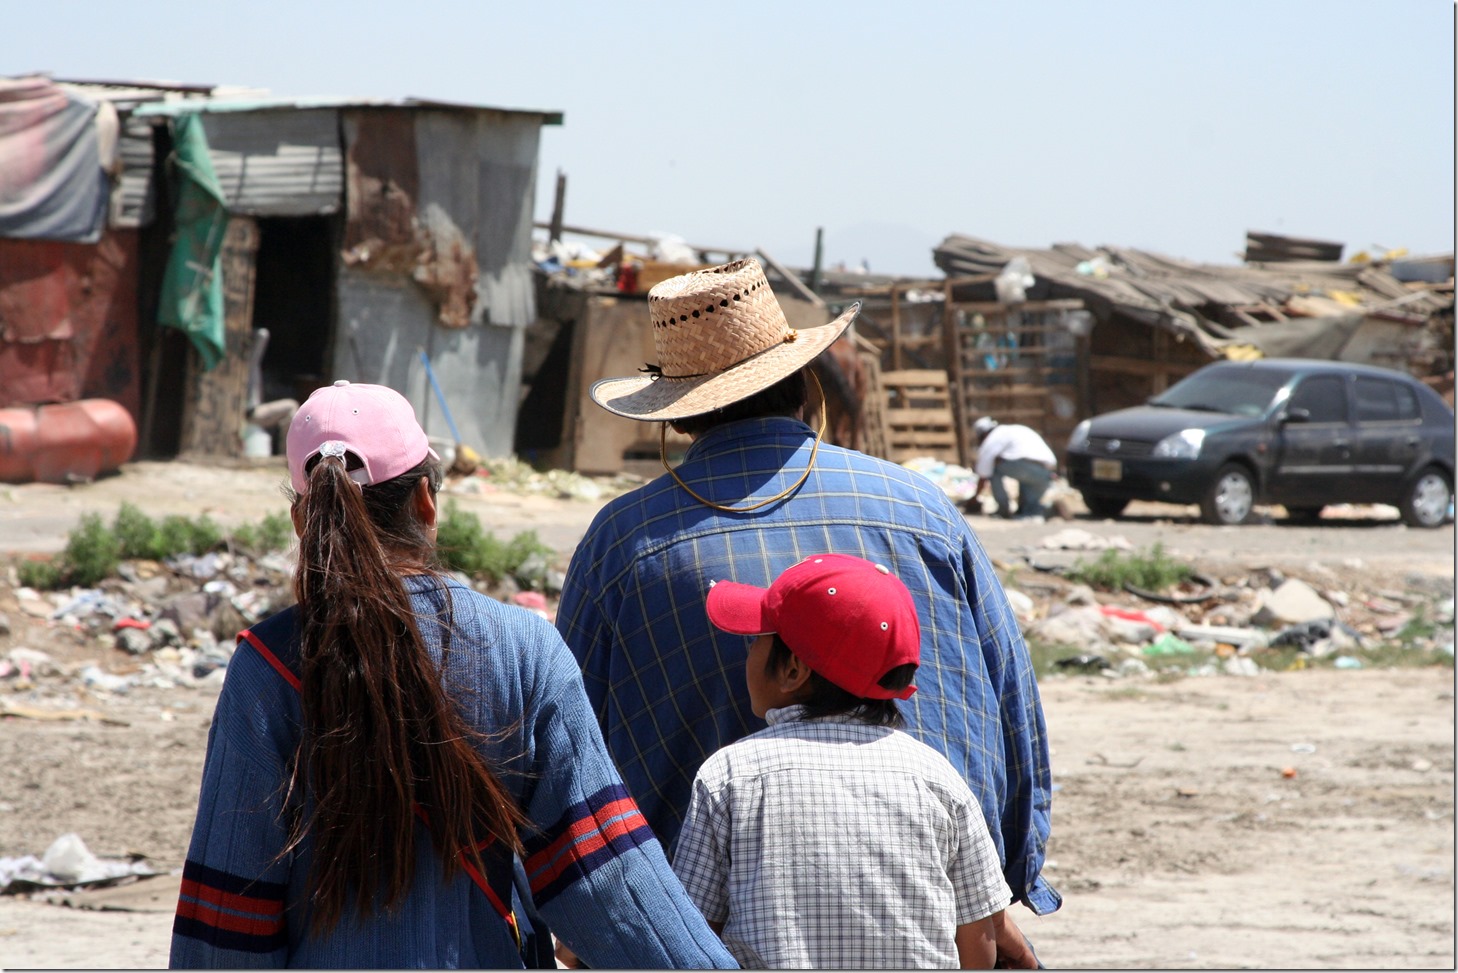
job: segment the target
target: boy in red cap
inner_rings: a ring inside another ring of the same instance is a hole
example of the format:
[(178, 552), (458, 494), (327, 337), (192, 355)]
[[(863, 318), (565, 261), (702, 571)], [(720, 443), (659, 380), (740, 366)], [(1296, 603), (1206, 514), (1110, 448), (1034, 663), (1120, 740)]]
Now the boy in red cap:
[(920, 660), (920, 629), (911, 593), (887, 568), (856, 557), (822, 553), (791, 566), (766, 589), (726, 581), (713, 584), (706, 603), (711, 623), (727, 632), (757, 637), (749, 649), (745, 675), (754, 712), (770, 726), (716, 752), (700, 766), (672, 865), (693, 900), (742, 966), (765, 968), (991, 968), (996, 955), (993, 922), (1012, 899), (978, 802), (945, 757), (899, 730), (903, 720), (895, 702), (916, 692), (911, 680)]

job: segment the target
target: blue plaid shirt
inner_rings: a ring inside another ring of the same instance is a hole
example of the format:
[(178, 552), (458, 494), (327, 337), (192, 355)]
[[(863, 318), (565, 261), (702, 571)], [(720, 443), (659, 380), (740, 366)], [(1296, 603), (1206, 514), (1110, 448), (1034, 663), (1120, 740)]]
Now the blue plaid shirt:
[[(557, 627), (582, 666), (586, 689), (620, 773), (664, 845), (674, 842), (686, 811), (695, 774), (706, 756), (766, 725), (751, 713), (744, 673), (748, 640), (712, 628), (704, 601), (711, 582), (722, 578), (764, 587), (790, 565), (813, 553), (844, 552), (888, 565), (915, 597), (923, 634), (923, 655), (911, 699), (900, 704), (911, 733), (946, 756), (978, 796), (1014, 896), (1041, 915), (1057, 909), (1062, 899), (1040, 876), (1050, 825), (1051, 784), (1044, 718), (1032, 666), (1014, 615), (984, 550), (959, 511), (931, 480), (914, 471), (844, 448), (822, 444), (807, 480), (788, 498), (750, 512), (722, 512), (700, 503), (666, 475), (609, 503), (600, 511), (573, 556), (559, 609)], [(814, 431), (798, 420), (768, 417), (711, 429), (691, 446), (677, 472), (698, 494), (717, 503), (741, 507), (793, 485), (810, 460)]]

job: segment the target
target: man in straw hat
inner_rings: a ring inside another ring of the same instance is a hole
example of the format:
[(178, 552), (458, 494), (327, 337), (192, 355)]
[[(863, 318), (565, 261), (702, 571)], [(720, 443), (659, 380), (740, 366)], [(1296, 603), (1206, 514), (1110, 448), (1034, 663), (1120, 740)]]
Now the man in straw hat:
[[(638, 376), (600, 380), (590, 390), (596, 404), (626, 418), (664, 423), (693, 440), (680, 465), (647, 485), (613, 500), (599, 512), (572, 558), (559, 607), (558, 628), (582, 666), (587, 691), (625, 782), (659, 838), (671, 846), (677, 836), (701, 761), (718, 749), (764, 727), (752, 711), (743, 671), (744, 640), (711, 627), (704, 605), (711, 580), (724, 579), (761, 587), (812, 552), (833, 551), (886, 564), (910, 589), (925, 629), (918, 691), (905, 708), (908, 730), (946, 756), (978, 796), (1014, 898), (1042, 915), (1058, 908), (1062, 899), (1041, 877), (1050, 820), (1051, 786), (1045, 726), (1033, 669), (1017, 622), (985, 552), (960, 512), (930, 479), (900, 466), (823, 442), (823, 402), (817, 430), (806, 422), (809, 363), (846, 330), (859, 306), (818, 327), (791, 329), (757, 261), (747, 259), (674, 277), (651, 288), (648, 304), (658, 362)], [(1000, 958), (1016, 966), (1037, 965), (1031, 950), (1010, 918), (998, 930)]]

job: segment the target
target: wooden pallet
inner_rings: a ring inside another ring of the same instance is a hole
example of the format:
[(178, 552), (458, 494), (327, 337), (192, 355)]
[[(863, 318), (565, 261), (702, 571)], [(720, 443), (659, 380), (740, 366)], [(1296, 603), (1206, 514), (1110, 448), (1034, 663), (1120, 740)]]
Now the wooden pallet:
[(948, 463), (960, 463), (957, 429), (952, 409), (948, 377), (946, 371), (933, 369), (906, 369), (880, 372), (884, 407), (884, 425), (886, 430), (887, 458), (898, 463), (914, 458), (930, 456)]

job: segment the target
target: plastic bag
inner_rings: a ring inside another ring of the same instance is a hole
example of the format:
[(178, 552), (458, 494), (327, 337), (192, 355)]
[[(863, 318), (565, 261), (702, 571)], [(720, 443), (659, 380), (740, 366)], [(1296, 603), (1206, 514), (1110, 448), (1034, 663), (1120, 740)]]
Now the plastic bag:
[(994, 286), (999, 302), (1006, 304), (1021, 303), (1026, 299), (1026, 292), (1035, 282), (1030, 265), (1025, 257), (1018, 256), (1009, 261), (995, 279)]

